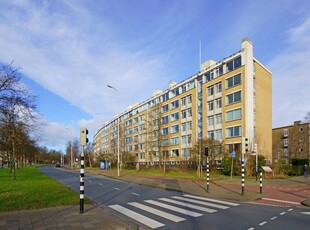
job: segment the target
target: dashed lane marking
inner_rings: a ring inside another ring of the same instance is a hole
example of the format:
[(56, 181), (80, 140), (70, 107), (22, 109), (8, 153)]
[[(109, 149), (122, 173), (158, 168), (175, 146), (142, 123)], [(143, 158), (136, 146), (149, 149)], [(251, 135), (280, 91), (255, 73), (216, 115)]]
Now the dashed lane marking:
[(264, 221), (259, 224), (261, 226), (262, 226), (268, 223), (267, 221)]

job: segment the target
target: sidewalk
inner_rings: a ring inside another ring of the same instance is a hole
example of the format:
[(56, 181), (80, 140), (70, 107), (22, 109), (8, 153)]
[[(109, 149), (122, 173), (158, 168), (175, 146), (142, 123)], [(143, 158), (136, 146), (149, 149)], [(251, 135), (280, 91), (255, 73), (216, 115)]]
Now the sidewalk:
[[(310, 178), (298, 177), (287, 179), (263, 179), (263, 193), (260, 194), (259, 180), (245, 178), (245, 191), (243, 196), (241, 193), (241, 178), (235, 178), (222, 180), (218, 179), (211, 179), (208, 192), (207, 193), (206, 181), (202, 180), (186, 179), (179, 179), (161, 176), (151, 176), (126, 174), (122, 172), (120, 177), (117, 177), (116, 171), (88, 170), (86, 168), (85, 174), (91, 173), (98, 176), (106, 176), (138, 184), (178, 191), (189, 194), (214, 198), (231, 200), (239, 202), (249, 202), (258, 204), (271, 205), (301, 207), (303, 202), (310, 206)], [(115, 229), (119, 230), (126, 229), (139, 229), (138, 226), (130, 222), (115, 215), (104, 206), (86, 205), (84, 214), (79, 214), (79, 205), (74, 206), (65, 206), (35, 210), (26, 210), (0, 213), (0, 230), (5, 229), (20, 229), (24, 230), (31, 229), (101, 229)]]

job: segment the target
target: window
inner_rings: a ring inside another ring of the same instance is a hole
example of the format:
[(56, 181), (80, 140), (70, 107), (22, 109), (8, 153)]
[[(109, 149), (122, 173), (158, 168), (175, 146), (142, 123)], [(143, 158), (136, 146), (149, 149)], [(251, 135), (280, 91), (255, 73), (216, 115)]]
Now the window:
[(190, 122), (192, 121), (188, 122), (188, 130), (192, 130), (192, 122)]
[(165, 105), (162, 107), (162, 111), (165, 112), (167, 112), (169, 110), (168, 105), (169, 104)]
[(174, 121), (179, 119), (179, 113), (177, 112), (178, 113), (171, 114), (171, 121)]
[(192, 117), (192, 109), (190, 107), (188, 110), (187, 108), (187, 113), (188, 117)]
[(135, 126), (133, 130), (133, 132), (138, 132), (138, 126)]
[(288, 137), (288, 132), (289, 134), (288, 129), (284, 129), (283, 131), (283, 135), (284, 137)]
[(144, 121), (145, 117), (144, 113), (143, 115), (140, 115), (140, 122)]
[(133, 122), (134, 124), (138, 122), (138, 117), (137, 117), (133, 119)]
[(239, 109), (237, 109), (229, 111), (226, 112), (226, 121), (231, 121), (241, 119), (242, 116), (241, 109), (240, 107)]
[(178, 157), (179, 155), (179, 150), (178, 149), (174, 149), (172, 150), (171, 151), (171, 157)]
[(236, 91), (238, 92), (235, 92), (226, 96), (226, 102), (227, 102), (226, 104), (228, 105), (234, 103), (240, 102), (241, 100), (241, 91)]
[(289, 141), (288, 143), (288, 139), (284, 139), (283, 141), (283, 145), (284, 147), (288, 147)]
[(187, 115), (186, 110), (182, 110), (181, 113), (182, 119), (185, 119), (186, 117), (186, 113)]
[(186, 136), (184, 136), (186, 135), (182, 136), (182, 143), (185, 144), (186, 144)]
[(287, 149), (283, 149), (283, 153), (285, 157), (288, 157), (289, 153), (289, 149), (285, 148)]
[(222, 82), (219, 82), (215, 84), (215, 93), (219, 93), (222, 92)]
[(237, 137), (241, 136), (241, 126), (236, 126), (232, 127), (226, 128), (226, 138), (235, 137)]
[(175, 137), (171, 138), (171, 145), (175, 145), (179, 144), (179, 137)]
[(163, 101), (162, 99), (163, 102), (169, 99), (169, 93), (165, 93), (162, 97)]
[(188, 104), (191, 104), (192, 102), (192, 95), (191, 94), (187, 96), (187, 100)]
[(218, 109), (222, 108), (222, 98), (217, 98), (215, 101), (215, 108)]
[(182, 131), (186, 131), (186, 123), (182, 123)]
[(171, 133), (174, 133), (179, 132), (179, 125), (173, 125), (175, 126), (171, 126)]
[(208, 72), (207, 74), (206, 72), (206, 77), (207, 81), (209, 81), (213, 79), (214, 77), (214, 76), (213, 72)]
[(214, 124), (214, 116), (208, 116), (208, 126), (213, 126)]
[(210, 86), (207, 88), (208, 94), (208, 96), (212, 96), (214, 93), (214, 86), (212, 86), (214, 85)]
[(222, 114), (220, 113), (221, 114), (216, 114), (215, 116), (215, 120), (216, 124), (222, 124)]
[(163, 118), (162, 116), (162, 123), (164, 124), (168, 123), (168, 116), (164, 116)]
[(192, 135), (191, 134), (187, 136), (188, 145), (189, 144), (193, 143), (192, 142)]
[(168, 139), (162, 139), (162, 146), (168, 146), (169, 144), (169, 143)]
[(162, 129), (162, 133), (163, 135), (167, 135), (168, 133), (168, 127), (166, 127)]
[(209, 101), (208, 104), (208, 111), (213, 111), (214, 108), (213, 104), (215, 103), (213, 101)]
[(241, 84), (241, 73), (240, 73), (236, 75), (226, 79), (226, 87), (227, 89), (235, 86)]
[(241, 56), (238, 57), (231, 61), (227, 63), (227, 70), (228, 72), (233, 70), (241, 66)]
[(214, 138), (214, 131), (208, 131), (208, 139), (209, 137), (212, 141)]
[(220, 129), (216, 130), (215, 131), (215, 139), (218, 140), (222, 140), (222, 130)]
[(302, 132), (303, 131), (303, 127), (300, 127), (299, 130), (299, 132)]
[(177, 99), (175, 102), (174, 100), (171, 104), (171, 109), (173, 109), (178, 108), (179, 104), (179, 102)]
[(186, 97), (183, 97), (181, 100), (181, 104), (182, 106), (186, 106)]

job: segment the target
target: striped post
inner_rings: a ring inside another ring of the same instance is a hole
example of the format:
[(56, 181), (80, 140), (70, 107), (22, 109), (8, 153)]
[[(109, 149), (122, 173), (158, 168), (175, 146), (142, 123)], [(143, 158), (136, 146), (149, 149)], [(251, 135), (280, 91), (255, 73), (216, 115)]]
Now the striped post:
[(207, 192), (209, 192), (209, 157), (207, 157), (206, 173), (207, 183)]
[(260, 170), (260, 194), (262, 194), (262, 170)]
[(244, 157), (242, 157), (242, 170), (241, 168), (242, 176), (241, 174), (242, 178), (242, 195), (244, 195), (244, 181), (245, 183), (244, 178)]
[(84, 211), (84, 146), (82, 146), (81, 160), (80, 175), (80, 213), (83, 213)]

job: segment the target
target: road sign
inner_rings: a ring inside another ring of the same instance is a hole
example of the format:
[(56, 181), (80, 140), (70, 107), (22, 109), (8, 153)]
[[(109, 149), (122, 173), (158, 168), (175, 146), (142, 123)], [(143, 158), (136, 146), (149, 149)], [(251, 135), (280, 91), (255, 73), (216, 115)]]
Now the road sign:
[(234, 158), (236, 157), (236, 152), (234, 151), (233, 150), (231, 155), (233, 159)]

